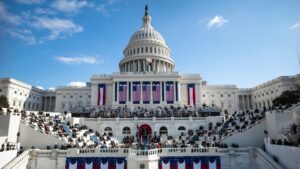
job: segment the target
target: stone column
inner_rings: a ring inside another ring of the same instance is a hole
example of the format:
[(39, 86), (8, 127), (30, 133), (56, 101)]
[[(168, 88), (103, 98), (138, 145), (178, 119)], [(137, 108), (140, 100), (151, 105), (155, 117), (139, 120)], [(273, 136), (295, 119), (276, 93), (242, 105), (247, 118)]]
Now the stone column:
[(119, 104), (119, 82), (117, 82), (117, 104)]
[(251, 109), (251, 96), (249, 95), (247, 96), (248, 104), (248, 109)]
[(52, 97), (50, 95), (49, 100), (49, 107), (48, 111), (51, 111), (51, 101), (52, 103), (51, 99)]
[(242, 95), (242, 110), (245, 110), (245, 106), (243, 105), (245, 105), (244, 102), (244, 95)]
[(115, 88), (115, 82), (113, 80), (112, 85), (113, 89), (112, 87), (112, 95), (113, 93), (112, 97), (113, 95), (111, 103), (115, 103), (116, 102), (115, 99), (115, 91), (116, 93)]
[(181, 100), (181, 96), (180, 87), (181, 89), (180, 85), (180, 81), (178, 81), (177, 86), (178, 86), (177, 90), (178, 94), (178, 101), (180, 104)]
[(146, 64), (146, 60), (143, 60), (144, 73), (145, 72), (147, 72)]
[[(43, 111), (46, 111), (46, 99), (47, 97), (45, 95), (44, 100)], [(29, 107), (28, 106), (28, 108), (29, 108)]]
[(177, 102), (176, 99), (176, 81), (173, 81), (174, 89), (174, 101), (172, 102), (176, 103)]

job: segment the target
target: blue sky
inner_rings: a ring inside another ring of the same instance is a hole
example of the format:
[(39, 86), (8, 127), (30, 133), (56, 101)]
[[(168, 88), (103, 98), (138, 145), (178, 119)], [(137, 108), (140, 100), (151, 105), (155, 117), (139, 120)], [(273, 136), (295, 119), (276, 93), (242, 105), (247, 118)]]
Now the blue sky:
[[(300, 0), (294, 0), (197, 0), (149, 0), (149, 13), (152, 17), (152, 24), (164, 37), (171, 50), (171, 54), (176, 63), (176, 70), (181, 73), (194, 74), (199, 74), (210, 84), (235, 84), (239, 87), (252, 87), (256, 85), (282, 75), (293, 75), (299, 73), (300, 69), (297, 54), (300, 50)], [(122, 51), (126, 46), (130, 37), (142, 24), (141, 18), (143, 14), (146, 0), (11, 0), (0, 0), (0, 77), (12, 77), (30, 84), (47, 88), (71, 84), (81, 84), (76, 82), (85, 82), (90, 80), (92, 74), (108, 74), (118, 71), (118, 63), (122, 57)]]

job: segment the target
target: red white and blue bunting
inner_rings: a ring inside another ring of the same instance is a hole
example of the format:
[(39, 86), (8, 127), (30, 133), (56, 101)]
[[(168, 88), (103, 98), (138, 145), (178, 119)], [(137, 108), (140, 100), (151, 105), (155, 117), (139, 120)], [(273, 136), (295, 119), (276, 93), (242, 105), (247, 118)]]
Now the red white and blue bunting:
[(159, 104), (160, 102), (161, 97), (160, 99), (161, 93), (160, 82), (156, 81), (155, 81), (153, 82), (152, 83), (152, 93), (153, 103), (155, 104)]
[(191, 106), (195, 106), (196, 104), (196, 95), (195, 88), (195, 84), (188, 84), (188, 89), (187, 94), (188, 100), (187, 98), (188, 102), (188, 105)]
[(174, 87), (175, 89), (174, 85), (174, 82), (172, 81), (167, 81), (166, 84), (166, 98), (167, 104), (173, 104), (174, 102)]
[(125, 159), (125, 157), (103, 157), (105, 158), (99, 157), (67, 157), (66, 160), (66, 164), (65, 168), (68, 169), (127, 169), (127, 163)]
[(119, 104), (126, 104), (127, 98), (127, 82), (119, 82)]
[(220, 157), (218, 156), (189, 156), (179, 157), (173, 156), (175, 157), (161, 157), (159, 161), (159, 169), (221, 169)]
[(106, 101), (106, 88), (105, 84), (99, 84), (98, 87), (98, 105), (101, 106), (105, 105)]

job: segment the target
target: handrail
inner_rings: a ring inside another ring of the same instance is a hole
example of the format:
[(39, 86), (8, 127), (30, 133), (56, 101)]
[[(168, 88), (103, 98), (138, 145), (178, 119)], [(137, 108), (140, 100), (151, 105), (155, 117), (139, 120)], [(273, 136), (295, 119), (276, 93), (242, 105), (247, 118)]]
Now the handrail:
[(30, 157), (30, 150), (27, 150), (25, 151), (20, 155), (16, 158), (11, 161), (2, 168), (5, 169), (12, 169), (19, 168), (16, 166), (18, 166), (23, 162), (26, 160), (28, 160)]
[(271, 165), (270, 168), (275, 169), (282, 169), (282, 167), (277, 163), (268, 155), (259, 148), (256, 148), (256, 152), (262, 159), (266, 161), (266, 165), (267, 164)]

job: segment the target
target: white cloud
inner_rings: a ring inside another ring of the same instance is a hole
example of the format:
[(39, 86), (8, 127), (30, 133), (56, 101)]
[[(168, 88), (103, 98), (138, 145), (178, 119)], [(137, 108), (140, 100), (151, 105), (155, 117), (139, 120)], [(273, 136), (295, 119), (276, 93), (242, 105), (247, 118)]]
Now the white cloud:
[(71, 82), (67, 84), (67, 86), (78, 87), (85, 87), (86, 85), (86, 83), (84, 82), (76, 81), (78, 82), (74, 81), (76, 82)]
[(40, 15), (54, 15), (57, 13), (49, 9), (45, 8), (37, 8), (33, 11), (37, 14)]
[(35, 28), (42, 29), (46, 29), (50, 31), (51, 32), (49, 36), (46, 38), (49, 40), (53, 40), (59, 38), (63, 38), (67, 36), (72, 36), (74, 32), (75, 33), (81, 32), (83, 31), (83, 27), (74, 23), (70, 20), (56, 18), (38, 17), (37, 17), (35, 22), (31, 25), (35, 27)]
[(101, 14), (105, 16), (109, 16), (110, 14), (110, 12), (115, 11), (119, 11), (115, 9), (109, 9), (109, 7), (110, 7), (116, 3), (122, 0), (107, 0), (106, 3), (102, 3), (102, 4), (95, 5), (95, 10), (99, 12)]
[(298, 22), (294, 24), (289, 28), (292, 29), (296, 29), (300, 28), (300, 22)]
[(70, 57), (60, 56), (55, 59), (63, 63), (70, 64), (79, 64), (83, 63), (90, 64), (94, 64), (103, 63), (103, 60), (99, 60), (95, 57), (91, 56), (86, 56), (74, 57)]
[(213, 27), (220, 27), (224, 24), (228, 22), (229, 21), (223, 18), (225, 17), (221, 16), (216, 15), (216, 16), (209, 21), (207, 25), (208, 30), (209, 29)]
[(9, 34), (11, 37), (19, 39), (25, 41), (30, 45), (32, 45), (36, 44), (36, 37), (32, 34), (31, 30), (25, 29), (8, 29), (4, 31)]
[(45, 89), (41, 86), (36, 86), (36, 88), (43, 90)]
[(44, 2), (46, 0), (16, 0), (14, 1), (22, 4), (40, 4)]
[(86, 7), (93, 6), (93, 4), (88, 3), (87, 0), (57, 0), (53, 3), (52, 7), (59, 11), (64, 12), (70, 13), (74, 12), (78, 12), (81, 8)]
[(8, 23), (15, 25), (17, 25), (21, 24), (21, 18), (18, 16), (13, 14), (8, 11), (6, 5), (2, 2), (0, 2), (0, 20), (1, 20)]

